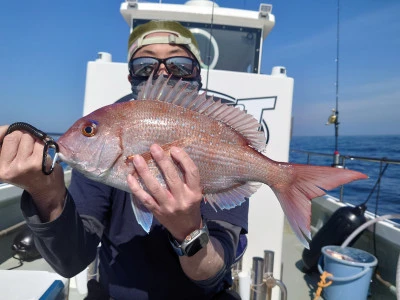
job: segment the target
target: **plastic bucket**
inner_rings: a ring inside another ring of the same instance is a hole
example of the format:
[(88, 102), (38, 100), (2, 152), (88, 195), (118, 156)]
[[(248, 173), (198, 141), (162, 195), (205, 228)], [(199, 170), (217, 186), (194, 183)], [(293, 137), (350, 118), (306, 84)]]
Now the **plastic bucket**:
[[(332, 274), (334, 276), (327, 277), (327, 281), (332, 281), (332, 284), (324, 289), (324, 300), (330, 300), (348, 299), (355, 300), (363, 300), (367, 299), (373, 269), (377, 265), (377, 261), (376, 257), (365, 251), (359, 249), (348, 247), (342, 248), (339, 246), (326, 246), (322, 248), (322, 254), (318, 266), (319, 271), (321, 274), (325, 271)], [(321, 265), (323, 259), (324, 271)]]

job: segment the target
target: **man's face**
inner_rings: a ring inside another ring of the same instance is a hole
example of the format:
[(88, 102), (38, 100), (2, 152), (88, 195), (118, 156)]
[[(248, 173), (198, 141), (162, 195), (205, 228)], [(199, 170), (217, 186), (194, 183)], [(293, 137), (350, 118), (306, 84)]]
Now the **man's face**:
[[(137, 50), (134, 54), (132, 58), (147, 57), (154, 57), (160, 59), (165, 59), (171, 57), (180, 56), (192, 58), (194, 59), (194, 56), (184, 47), (179, 45), (163, 44), (152, 44), (141, 47), (138, 51)], [(168, 73), (165, 66), (162, 62), (158, 69), (157, 75), (167, 75)], [(146, 38), (151, 37), (163, 36), (167, 36), (172, 33), (153, 33), (146, 36)], [(193, 73), (193, 77), (197, 76), (199, 71), (196, 67)]]

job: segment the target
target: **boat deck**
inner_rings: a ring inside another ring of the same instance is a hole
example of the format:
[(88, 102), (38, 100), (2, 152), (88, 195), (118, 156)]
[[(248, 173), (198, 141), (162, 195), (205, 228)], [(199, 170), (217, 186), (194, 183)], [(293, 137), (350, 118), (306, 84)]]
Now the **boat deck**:
[[(283, 250), (282, 257), (283, 265), (282, 280), (287, 289), (287, 300), (313, 300), (320, 280), (320, 272), (306, 273), (302, 271), (303, 265), (302, 258), (303, 246), (291, 230), (290, 225), (285, 221), (283, 243)], [(379, 268), (379, 261), (381, 260), (382, 266), (379, 270), (385, 279), (394, 284), (395, 280), (395, 274), (397, 258), (399, 254), (399, 248), (387, 241), (381, 238), (377, 238), (377, 243), (381, 245), (380, 250), (377, 255)], [(368, 300), (396, 300), (396, 295), (392, 292), (372, 274), (371, 282)], [(364, 250), (373, 254), (371, 247), (372, 241), (371, 232), (365, 231), (352, 247)], [(384, 266), (388, 265), (387, 260), (394, 262), (391, 266), (391, 270), (385, 270)], [(318, 300), (324, 299), (322, 294)]]
[[(282, 259), (283, 263), (282, 268), (282, 276), (281, 280), (285, 285), (287, 289), (287, 299), (292, 300), (313, 300), (318, 286), (320, 273), (315, 273), (307, 274), (302, 271), (302, 255), (303, 247), (296, 237), (293, 233), (287, 222), (285, 222), (284, 230)], [(388, 291), (376, 278), (372, 278), (372, 286), (373, 294), (367, 300), (379, 300), (383, 299), (391, 300), (395, 300), (396, 296)], [(14, 270), (38, 270), (54, 272), (48, 264), (43, 259), (39, 259), (32, 262), (24, 262), (22, 266)], [(73, 300), (80, 300), (85, 298), (85, 295), (79, 294), (75, 283), (75, 279), (69, 279), (68, 299)], [(12, 257), (0, 264), (0, 270), (6, 270), (18, 266), (19, 262)], [(365, 243), (370, 244), (371, 239), (366, 232), (355, 244), (354, 247), (362, 249), (365, 249)], [(398, 248), (389, 251), (392, 253), (378, 253), (378, 259), (388, 259), (389, 255), (394, 255), (390, 260), (395, 261), (399, 253)], [(3, 242), (8, 241), (8, 247), (3, 243), (4, 248), (9, 248), (9, 244), (12, 240), (11, 236), (15, 236), (15, 231), (10, 236), (2, 238)], [(378, 240), (384, 249), (389, 249), (390, 245), (386, 244), (384, 240)], [(386, 279), (392, 279), (389, 281), (394, 282), (392, 278), (383, 273)], [(392, 265), (392, 273), (396, 266)], [(318, 299), (323, 300), (323, 296)], [(279, 288), (275, 286), (274, 290)]]
[[(24, 276), (29, 271), (44, 271), (54, 273), (54, 271), (51, 266), (46, 263), (44, 259), (39, 259), (29, 262), (23, 262), (22, 266), (18, 267), (20, 262), (15, 258), (11, 258), (4, 262), (0, 266), (0, 270), (6, 270), (16, 268), (9, 272), (21, 272), (21, 280), (23, 281)], [(85, 298), (85, 295), (81, 295), (78, 291), (75, 280), (73, 279), (65, 279), (69, 286), (65, 290), (65, 299), (74, 300), (81, 300)], [(28, 282), (21, 282), (21, 287), (28, 285)], [(42, 276), (42, 274), (35, 273), (31, 276)], [(0, 294), (0, 298), (5, 295)], [(22, 299), (17, 297), (14, 299)], [(15, 292), (18, 293), (18, 291)]]
[[(309, 275), (302, 272), (301, 254), (303, 250), (303, 246), (292, 232), (288, 224), (285, 222), (282, 259), (284, 263), (283, 268), (283, 275), (282, 280), (287, 288), (289, 300), (313, 300), (318, 280), (319, 282), (319, 274), (315, 273)], [(25, 271), (32, 270), (37, 270), (54, 272), (50, 266), (42, 259), (40, 259), (30, 262), (24, 262), (22, 266), (14, 270), (21, 270)], [(69, 300), (80, 300), (85, 298), (85, 295), (79, 294), (75, 283), (75, 278), (69, 280), (69, 289), (67, 292)], [(6, 270), (18, 266), (19, 264), (18, 260), (11, 258), (0, 264), (0, 270)], [(322, 296), (319, 300), (323, 300)]]
[[(307, 274), (301, 271), (303, 267), (302, 258), (302, 252), (304, 248), (292, 231), (289, 225), (285, 220), (282, 257), (283, 265), (282, 280), (287, 289), (287, 299), (289, 300), (294, 299), (303, 300), (314, 299), (320, 278), (318, 273), (313, 273)], [(323, 300), (322, 296), (319, 300)]]

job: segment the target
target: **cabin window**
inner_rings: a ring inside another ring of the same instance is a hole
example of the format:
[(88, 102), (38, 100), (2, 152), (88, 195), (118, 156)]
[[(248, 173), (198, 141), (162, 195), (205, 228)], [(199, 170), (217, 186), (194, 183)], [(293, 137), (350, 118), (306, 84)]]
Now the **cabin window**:
[[(190, 29), (195, 36), (199, 45), (202, 61), (202, 68), (206, 69), (208, 67), (212, 69), (251, 73), (259, 73), (259, 59), (260, 51), (261, 29), (236, 26), (231, 26), (212, 24), (194, 23), (182, 22), (182, 25)], [(147, 22), (150, 20), (133, 20), (133, 27)]]

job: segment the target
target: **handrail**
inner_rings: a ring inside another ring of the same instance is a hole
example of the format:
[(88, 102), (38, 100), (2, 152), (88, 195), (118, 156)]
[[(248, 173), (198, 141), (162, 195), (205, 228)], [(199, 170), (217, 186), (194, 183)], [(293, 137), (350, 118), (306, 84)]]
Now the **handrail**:
[[(385, 157), (380, 158), (372, 157), (345, 155), (339, 154), (339, 165), (336, 167), (345, 167), (347, 161), (359, 161), (376, 163), (380, 164), (381, 171), (380, 176), (382, 176), (384, 172), (382, 172), (382, 164), (389, 165), (400, 165), (400, 160), (394, 159), (389, 159)], [(335, 154), (331, 154), (309, 151), (305, 150), (291, 149), (290, 152), (301, 153), (307, 155), (307, 164), (310, 164), (312, 157), (331, 157), (333, 162), (335, 158)], [(340, 192), (339, 200), (343, 202), (343, 195), (344, 187), (342, 184)], [(381, 185), (380, 178), (379, 178), (376, 184), (379, 190)], [(371, 194), (372, 193), (376, 186), (371, 190)]]
[[(380, 158), (366, 157), (360, 156), (344, 155), (340, 154), (340, 158), (344, 159), (344, 160), (348, 159), (349, 160), (360, 160), (372, 162), (383, 162), (391, 164), (400, 164), (400, 160), (387, 159), (386, 157)], [(334, 157), (334, 154), (321, 153), (303, 150), (291, 149), (290, 151), (292, 152), (303, 153), (308, 155), (309, 157), (314, 156)]]

